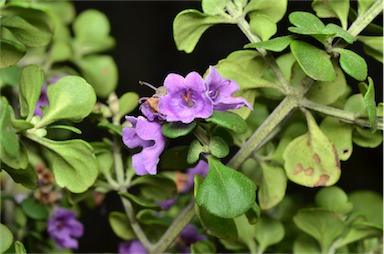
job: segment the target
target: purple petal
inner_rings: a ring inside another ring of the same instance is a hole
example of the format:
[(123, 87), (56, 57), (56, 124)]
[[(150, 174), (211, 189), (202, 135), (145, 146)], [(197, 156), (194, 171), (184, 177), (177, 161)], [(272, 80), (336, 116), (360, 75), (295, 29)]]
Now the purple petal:
[(134, 241), (124, 242), (119, 244), (119, 249), (118, 247), (119, 254), (145, 254), (148, 252), (139, 240), (132, 240)]
[(187, 192), (193, 188), (194, 184), (194, 175), (197, 174), (204, 178), (205, 178), (209, 170), (209, 166), (208, 163), (203, 160), (200, 160), (196, 166), (187, 170), (187, 183), (186, 183), (181, 191), (182, 192)]
[(184, 79), (185, 78), (178, 74), (170, 73), (172, 74), (168, 74), (164, 81), (164, 86), (168, 91), (172, 90), (180, 90), (185, 88)]

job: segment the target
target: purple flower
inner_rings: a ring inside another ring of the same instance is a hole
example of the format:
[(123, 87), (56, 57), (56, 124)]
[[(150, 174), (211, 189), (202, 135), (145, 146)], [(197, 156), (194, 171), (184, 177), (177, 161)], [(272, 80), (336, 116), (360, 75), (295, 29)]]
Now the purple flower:
[(49, 218), (48, 223), (47, 229), (50, 236), (56, 243), (60, 248), (65, 248), (78, 249), (78, 243), (77, 239), (83, 235), (83, 226), (76, 218), (76, 212), (63, 208), (59, 208), (54, 211), (53, 215)]
[(208, 92), (208, 95), (211, 99), (213, 103), (213, 109), (216, 110), (225, 111), (231, 109), (237, 109), (245, 106), (251, 109), (253, 109), (251, 105), (242, 97), (238, 97), (234, 98), (232, 96), (235, 92), (239, 90), (239, 86), (236, 82), (221, 77), (218, 71), (212, 66), (209, 67), (210, 71), (205, 80), (206, 88)]
[(199, 234), (197, 229), (194, 225), (190, 224), (188, 224), (182, 231), (179, 236), (178, 243), (177, 245), (181, 253), (190, 253), (190, 245), (198, 241), (207, 240), (207, 237), (203, 234)]
[(124, 143), (127, 147), (132, 149), (138, 147), (143, 147), (142, 151), (136, 154), (132, 158), (132, 163), (137, 175), (153, 174), (157, 174), (157, 165), (159, 161), (159, 157), (164, 149), (166, 140), (162, 133), (161, 126), (158, 122), (152, 122), (141, 116), (137, 118), (129, 116), (125, 117), (134, 127), (125, 127), (122, 134)]
[(42, 117), (42, 109), (40, 108), (44, 107), (49, 104), (48, 98), (47, 95), (47, 84), (44, 84), (39, 98), (37, 104), (35, 108), (34, 115), (38, 115), (38, 116)]
[(163, 201), (160, 201), (156, 202), (163, 210), (167, 210), (175, 204), (177, 200), (176, 197)]
[(159, 112), (163, 114), (168, 122), (180, 121), (184, 123), (190, 123), (196, 118), (207, 118), (211, 116), (213, 111), (213, 104), (209, 97), (207, 96), (204, 81), (200, 75), (195, 72), (190, 72), (185, 78), (177, 74), (172, 73), (167, 76), (164, 82), (164, 86), (167, 90), (167, 94), (164, 96), (159, 96), (159, 102), (158, 106)]
[(145, 254), (148, 252), (139, 240), (134, 240), (132, 241), (124, 242), (119, 244), (119, 246), (118, 250), (119, 254)]
[(187, 192), (194, 187), (194, 175), (197, 174), (205, 178), (209, 170), (209, 166), (208, 163), (203, 160), (200, 160), (196, 166), (187, 170), (187, 181), (183, 187), (180, 192)]
[[(44, 107), (49, 104), (48, 98), (47, 95), (47, 90), (48, 84), (44, 84), (42, 88), (42, 90), (39, 99), (35, 108), (34, 115), (38, 115), (38, 116), (42, 117), (42, 109), (40, 108)], [(54, 84), (61, 78), (66, 75), (60, 75), (55, 77), (50, 80), (50, 84)]]
[(142, 113), (148, 120), (153, 121), (156, 119), (161, 120), (165, 120), (165, 116), (158, 112), (158, 108), (159, 98), (158, 98), (154, 96), (150, 98), (142, 98), (146, 100), (140, 105), (140, 109)]

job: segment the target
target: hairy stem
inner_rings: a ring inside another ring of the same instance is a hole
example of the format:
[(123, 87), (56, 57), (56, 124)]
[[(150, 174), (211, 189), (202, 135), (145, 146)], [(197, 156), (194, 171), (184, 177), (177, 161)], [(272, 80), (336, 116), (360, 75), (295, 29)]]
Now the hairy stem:
[(265, 139), (269, 137), (269, 134), (273, 132), (290, 113), (298, 106), (296, 97), (291, 96), (287, 96), (274, 110), (257, 130), (253, 134), (235, 155), (228, 163), (228, 166), (236, 169), (249, 157), (254, 150), (258, 149)]
[(364, 14), (358, 17), (348, 30), (348, 32), (354, 36), (356, 36), (382, 12), (383, 8), (383, 0), (377, 0)]
[(150, 252), (151, 253), (163, 253), (180, 233), (183, 229), (190, 221), (195, 215), (195, 211), (194, 207), (195, 201), (193, 198), (190, 202), (179, 215), (174, 221), (161, 238), (154, 246)]
[[(121, 196), (120, 195), (120, 199), (123, 205), (125, 211), (130, 222), (130, 225), (135, 234), (140, 241), (145, 247), (145, 248), (149, 250), (153, 248), (152, 243), (148, 239), (137, 220), (136, 220), (132, 205), (130, 201)], [(121, 153), (121, 149), (119, 141), (115, 135), (114, 140), (113, 153), (115, 173), (116, 173), (116, 179), (119, 186), (119, 191), (124, 193), (128, 191), (125, 186), (124, 169)]]
[[(368, 120), (364, 119), (359, 119), (357, 115), (355, 113), (331, 107), (321, 104), (314, 102), (304, 98), (302, 102), (301, 101), (301, 106), (305, 107), (305, 108), (313, 110), (339, 119), (340, 120), (344, 122), (353, 124), (358, 125), (362, 127), (370, 127), (370, 124)], [(383, 130), (383, 124), (382, 120), (378, 119), (377, 122), (377, 128), (381, 130)]]

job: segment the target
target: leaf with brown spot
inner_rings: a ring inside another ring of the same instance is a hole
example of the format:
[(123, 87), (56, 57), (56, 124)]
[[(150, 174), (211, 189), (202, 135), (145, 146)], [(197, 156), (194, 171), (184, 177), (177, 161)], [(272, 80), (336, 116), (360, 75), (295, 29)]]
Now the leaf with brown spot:
[(309, 187), (324, 186), (329, 186), (335, 184), (340, 177), (340, 165), (338, 155), (334, 146), (319, 128), (314, 118), (309, 112), (305, 112), (308, 128), (308, 132), (296, 138), (289, 143), (284, 152), (283, 155), (285, 162), (284, 166), (288, 179), (298, 184)]

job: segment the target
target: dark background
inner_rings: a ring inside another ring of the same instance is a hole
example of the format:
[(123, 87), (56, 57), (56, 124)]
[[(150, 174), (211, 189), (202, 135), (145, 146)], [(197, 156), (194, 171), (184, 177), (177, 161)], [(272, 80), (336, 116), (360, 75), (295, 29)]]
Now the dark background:
[[(217, 25), (209, 29), (202, 37), (194, 51), (190, 54), (178, 51), (173, 40), (172, 23), (175, 16), (184, 9), (196, 9), (201, 10), (200, 2), (195, 1), (76, 1), (75, 5), (78, 12), (91, 8), (100, 10), (108, 16), (111, 24), (111, 34), (116, 40), (116, 47), (107, 53), (113, 56), (117, 64), (119, 72), (119, 83), (117, 91), (118, 95), (128, 91), (135, 91), (141, 96), (150, 96), (154, 92), (149, 88), (138, 85), (139, 80), (147, 81), (155, 86), (160, 86), (168, 73), (178, 73), (184, 76), (191, 71), (196, 71), (203, 74), (209, 65), (214, 65), (233, 51), (241, 49), (248, 41), (238, 28), (234, 25)], [(348, 192), (353, 190), (366, 189), (382, 192), (383, 182), (382, 147), (371, 149), (354, 146), (353, 156), (347, 161), (342, 163), (342, 175), (338, 185)], [(90, 210), (83, 214), (82, 219), (85, 226), (85, 233), (80, 242), (79, 252), (94, 252), (117, 251), (117, 245), (119, 241), (109, 227), (107, 217), (108, 211), (120, 209), (119, 201), (112, 197), (108, 197), (99, 209)], [(369, 74), (376, 83), (376, 102), (382, 101), (382, 64), (363, 53), (361, 45), (357, 42), (351, 48), (358, 51), (367, 61), (369, 68)], [(310, 6), (311, 1), (288, 1), (288, 13), (294, 10), (308, 11), (313, 12)], [(300, 187), (296, 185), (289, 185), (287, 192), (296, 192), (313, 194), (317, 190)], [(288, 34), (287, 27), (290, 25), (286, 16), (278, 25), (278, 35)], [(351, 80), (350, 85), (357, 87), (357, 81)], [(382, 16), (375, 22), (382, 25)], [(356, 2), (351, 4), (356, 7)]]

